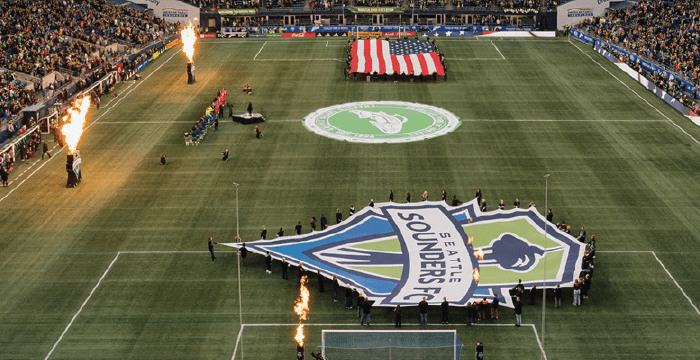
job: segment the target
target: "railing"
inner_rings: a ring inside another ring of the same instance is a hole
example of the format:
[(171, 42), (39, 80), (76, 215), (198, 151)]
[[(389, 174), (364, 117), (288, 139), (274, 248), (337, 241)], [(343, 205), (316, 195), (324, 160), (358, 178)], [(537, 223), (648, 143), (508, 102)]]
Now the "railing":
[(694, 84), (696, 88), (700, 87), (700, 80), (695, 79), (695, 80), (681, 73), (676, 72), (675, 69), (669, 67), (662, 63), (659, 63), (656, 59), (650, 58), (647, 56), (640, 54), (636, 51), (624, 46), (622, 43), (614, 41), (610, 39), (604, 39), (599, 36), (594, 32), (590, 31), (586, 29), (576, 29), (592, 37), (593, 38), (604, 42), (613, 44), (618, 47), (630, 53), (635, 55), (640, 58), (654, 64), (659, 67), (670, 73), (675, 77), (681, 79), (690, 83)]

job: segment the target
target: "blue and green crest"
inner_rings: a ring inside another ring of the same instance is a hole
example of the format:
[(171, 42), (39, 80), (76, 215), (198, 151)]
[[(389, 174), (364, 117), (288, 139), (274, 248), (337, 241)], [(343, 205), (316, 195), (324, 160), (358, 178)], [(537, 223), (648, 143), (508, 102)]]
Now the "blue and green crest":
[[(245, 243), (246, 247), (254, 253), (265, 254), (268, 250), (276, 260), (285, 259), (294, 266), (303, 261), (305, 269), (320, 270), (325, 277), (331, 278), (336, 274), (340, 283), (357, 289), (375, 302), (375, 306), (416, 305), (425, 296), (431, 304), (438, 305), (445, 297), (452, 305), (461, 305), (471, 301), (498, 296), (503, 304), (512, 307), (512, 301), (508, 293), (521, 279), (524, 285), (572, 286), (580, 271), (585, 246), (570, 235), (556, 229), (533, 207), (526, 209), (497, 210), (482, 213), (474, 201), (454, 208), (442, 202), (425, 202), (416, 203), (384, 203), (366, 208), (342, 222), (323, 231)], [(236, 242), (224, 245), (240, 247)]]

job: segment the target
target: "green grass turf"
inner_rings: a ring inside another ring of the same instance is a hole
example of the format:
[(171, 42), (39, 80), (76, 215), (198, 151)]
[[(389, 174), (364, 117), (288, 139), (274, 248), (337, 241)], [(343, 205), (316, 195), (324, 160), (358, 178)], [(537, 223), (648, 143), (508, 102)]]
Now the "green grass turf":
[[(289, 231), (301, 220), (307, 232), (309, 217), (366, 205), (370, 198), (385, 202), (390, 188), (400, 200), (407, 190), (416, 198), (425, 189), (434, 200), (442, 189), (466, 201), (480, 187), (491, 208), (502, 198), (511, 204), (515, 197), (544, 206), (544, 174), (551, 173), (548, 199), (557, 221), (566, 220), (575, 229), (585, 224), (589, 235), (596, 235), (600, 250), (653, 250), (695, 304), (700, 304), (698, 261), (700, 257), (700, 146), (664, 117), (700, 140), (700, 130), (583, 44), (563, 41), (440, 41), (440, 47), (449, 60), (449, 81), (436, 83), (353, 83), (342, 80), (345, 41), (322, 40), (214, 41), (199, 43), (195, 59), (198, 83), (187, 86), (184, 55), (167, 51), (143, 72), (143, 81), (119, 85), (117, 98), (103, 99), (101, 110), (91, 109), (88, 121), (100, 120), (86, 131), (79, 146), (83, 156), (83, 181), (76, 189), (65, 189), (64, 152), (47, 162), (19, 188), (2, 188), (0, 243), (0, 359), (44, 359), (112, 262), (112, 266), (52, 354), (51, 359), (154, 359), (231, 358), (240, 328), (235, 254), (220, 251), (216, 264), (206, 254), (206, 237), (231, 242), (236, 228), (236, 199), (232, 181), (239, 183), (240, 231), (244, 240), (255, 240), (261, 226)], [(545, 344), (549, 359), (693, 358), (700, 351), (698, 315), (651, 253), (600, 253), (590, 299), (580, 307), (571, 307), (571, 290), (567, 290), (560, 311), (548, 303)], [(320, 107), (361, 100), (404, 100), (430, 104), (455, 112), (464, 122), (454, 133), (430, 140), (405, 144), (362, 145), (335, 141), (308, 132), (298, 120)], [(292, 307), (298, 291), (293, 281), (284, 282), (277, 272), (266, 276), (262, 258), (253, 255), (241, 270), (243, 322), (247, 324), (294, 324)], [(261, 125), (265, 139), (255, 140), (252, 127), (225, 121), (197, 147), (185, 147), (181, 136), (223, 86), (239, 113), (249, 101), (271, 121)], [(531, 328), (456, 327), (465, 346), (461, 356), (471, 357), (473, 342), (484, 341), (488, 358), (538, 359), (539, 350)], [(289, 327), (246, 327), (236, 358), (287, 359), (294, 355), (293, 328)], [(313, 281), (310, 323), (356, 323), (356, 316), (326, 294), (318, 294)], [(523, 321), (541, 328), (541, 307), (526, 306)], [(371, 316), (374, 324), (393, 322), (389, 309), (376, 309)], [(308, 327), (309, 350), (320, 345), (320, 327)], [(657, 109), (659, 113), (601, 68), (601, 64)], [(415, 309), (406, 309), (404, 323), (417, 323)], [(503, 308), (498, 325), (514, 321), (509, 310)], [(465, 312), (453, 308), (453, 323), (464, 323)], [(178, 251), (182, 253), (123, 253), (114, 261), (118, 251)], [(247, 81), (254, 89), (250, 97), (239, 92)], [(228, 163), (219, 159), (224, 147), (232, 152)], [(498, 56), (497, 48), (507, 60), (472, 60)], [(160, 154), (167, 154), (168, 165), (159, 165)], [(437, 320), (437, 309), (430, 310), (429, 322)], [(276, 61), (308, 58), (332, 60)]]

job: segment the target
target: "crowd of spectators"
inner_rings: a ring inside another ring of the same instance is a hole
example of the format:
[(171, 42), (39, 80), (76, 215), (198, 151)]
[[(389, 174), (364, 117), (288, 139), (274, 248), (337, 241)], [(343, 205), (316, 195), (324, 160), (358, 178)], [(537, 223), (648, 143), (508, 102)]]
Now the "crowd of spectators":
[(0, 118), (4, 119), (18, 113), (25, 106), (35, 103), (37, 99), (37, 92), (34, 90), (29, 90), (25, 83), (16, 79), (15, 73), (11, 71), (1, 71), (0, 76)]
[[(49, 97), (58, 92), (60, 100), (66, 100), (68, 96), (63, 86), (75, 82), (78, 91), (86, 88), (110, 70), (118, 55), (117, 47), (106, 47), (117, 42), (123, 53), (127, 49), (136, 49), (177, 30), (177, 25), (166, 23), (146, 12), (115, 5), (102, 0), (50, 0), (37, 2), (26, 0), (5, 0), (0, 5), (4, 15), (0, 21), (0, 67), (9, 70), (0, 72), (0, 118), (5, 119), (20, 112), (25, 107)], [(63, 74), (44, 87), (40, 79), (55, 71)], [(22, 82), (16, 77), (17, 73), (26, 74), (21, 76)]]
[(1, 9), (5, 15), (0, 21), (0, 45), (3, 55), (0, 59), (0, 66), (42, 78), (53, 70), (66, 69), (73, 71), (87, 71), (102, 64), (107, 56), (104, 46), (117, 42), (132, 45), (143, 45), (164, 35), (164, 33), (174, 31), (174, 25), (165, 24), (162, 20), (146, 13), (124, 7), (115, 6), (104, 1), (86, 1), (76, 0), (68, 2), (54, 0), (35, 2), (24, 0), (9, 0), (2, 3)]
[[(414, 8), (422, 10), (444, 9), (450, 1), (454, 9), (495, 10), (503, 10), (515, 13), (536, 13), (541, 6), (554, 10), (558, 4), (558, 1), (548, 0), (503, 0), (411, 0), (406, 3), (408, 9)], [(304, 0), (264, 0), (260, 1), (256, 0), (185, 0), (189, 3), (202, 9), (239, 9), (258, 8), (261, 4), (267, 9), (282, 8), (296, 8), (304, 6)], [(310, 0), (309, 5), (312, 9), (323, 10), (341, 9), (343, 5), (348, 6), (375, 7), (400, 7), (404, 5), (404, 0)]]
[[(649, 60), (664, 66), (668, 70), (680, 75), (696, 85), (696, 97), (700, 78), (700, 0), (676, 0), (662, 1), (642, 0), (629, 8), (612, 11), (606, 17), (597, 17), (577, 25), (578, 28), (608, 42), (620, 46)], [(658, 85), (669, 93), (682, 96), (678, 82), (667, 78), (659, 74), (645, 74)], [(697, 107), (698, 103), (689, 103), (689, 105)]]

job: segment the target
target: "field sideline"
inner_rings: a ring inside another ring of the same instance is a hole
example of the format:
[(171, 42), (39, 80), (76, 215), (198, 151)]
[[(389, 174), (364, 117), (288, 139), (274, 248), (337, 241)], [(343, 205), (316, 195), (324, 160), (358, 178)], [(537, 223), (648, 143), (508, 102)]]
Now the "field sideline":
[[(700, 129), (582, 43), (565, 40), (439, 40), (438, 44), (448, 59), (449, 81), (433, 83), (354, 83), (342, 79), (347, 39), (199, 41), (195, 56), (197, 83), (188, 86), (184, 55), (170, 49), (143, 71), (142, 80), (118, 85), (116, 98), (103, 98), (100, 110), (90, 109), (87, 128), (79, 146), (83, 157), (83, 181), (76, 189), (65, 189), (65, 151), (54, 155), (53, 159), (18, 165), (9, 188), (0, 188), (0, 294), (0, 359), (144, 359), (286, 359), (294, 355), (293, 328), (279, 325), (297, 323), (292, 310), (298, 287), (280, 278), (278, 263), (266, 276), (262, 257), (252, 256), (241, 270), (241, 304), (239, 300), (236, 255), (220, 246), (217, 262), (210, 262), (205, 239), (231, 243), (236, 227), (236, 195), (232, 182), (239, 183), (240, 232), (244, 241), (256, 240), (263, 223), (272, 234), (282, 227), (289, 233), (299, 220), (307, 233), (309, 217), (366, 206), (368, 201), (386, 202), (391, 188), (400, 201), (409, 190), (415, 199), (426, 189), (434, 200), (443, 189), (465, 201), (480, 187), (492, 211), (500, 199), (511, 205), (515, 197), (544, 209), (544, 174), (551, 173), (548, 200), (557, 221), (565, 220), (576, 230), (582, 225), (598, 239), (599, 255), (590, 298), (580, 308), (571, 306), (572, 292), (566, 289), (562, 310), (547, 304), (546, 338), (541, 336), (541, 306), (525, 306), (523, 321), (533, 326), (514, 329), (511, 311), (504, 308), (498, 321), (485, 321), (488, 326), (466, 327), (464, 310), (451, 308), (451, 325), (433, 328), (456, 329), (463, 344), (462, 358), (472, 358), (474, 341), (484, 341), (488, 358), (540, 359), (540, 340), (549, 359), (693, 358), (699, 351), (700, 251)], [(414, 143), (365, 145), (335, 141), (309, 132), (300, 122), (308, 113), (330, 105), (365, 100), (398, 100), (424, 103), (447, 109), (460, 117), (463, 125), (448, 135)], [(227, 88), (236, 113), (242, 113), (249, 101), (270, 120), (261, 125), (265, 139), (255, 140), (252, 127), (222, 120), (218, 132), (211, 129), (198, 147), (184, 147), (182, 136), (221, 88)], [(310, 324), (308, 330), (308, 354), (320, 344), (321, 328), (359, 329), (354, 311), (345, 310), (328, 292), (320, 294), (313, 280)], [(393, 329), (393, 317), (388, 308), (372, 312), (373, 329)], [(407, 309), (403, 319), (406, 324), (418, 323), (416, 309)], [(228, 147), (232, 158), (222, 163), (219, 152)], [(254, 90), (250, 97), (239, 91), (248, 81)], [(430, 308), (429, 322), (436, 323), (439, 310)], [(160, 154), (167, 154), (168, 165), (159, 165)]]

